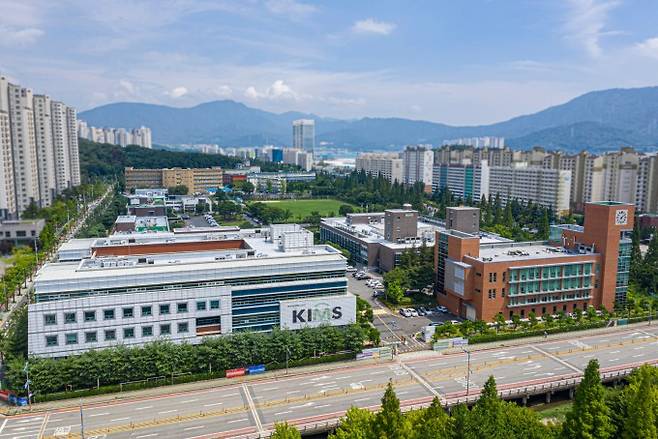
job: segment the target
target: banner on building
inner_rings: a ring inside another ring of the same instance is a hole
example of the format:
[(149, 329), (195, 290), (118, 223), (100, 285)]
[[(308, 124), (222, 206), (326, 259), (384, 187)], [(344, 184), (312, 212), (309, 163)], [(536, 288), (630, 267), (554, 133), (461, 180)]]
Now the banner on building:
[(356, 322), (356, 297), (350, 294), (346, 295), (330, 296), (316, 298), (310, 298), (280, 301), (280, 323), (281, 329), (285, 329), (294, 330), (309, 327), (317, 327), (325, 325), (338, 326), (342, 326), (352, 324)]

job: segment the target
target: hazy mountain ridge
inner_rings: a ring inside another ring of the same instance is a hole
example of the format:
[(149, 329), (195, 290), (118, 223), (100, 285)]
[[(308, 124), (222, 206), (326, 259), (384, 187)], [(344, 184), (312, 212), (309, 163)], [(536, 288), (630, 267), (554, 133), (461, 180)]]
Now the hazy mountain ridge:
[(79, 114), (80, 118), (95, 126), (130, 127), (145, 125), (153, 129), (153, 142), (163, 144), (200, 143), (215, 143), (228, 146), (251, 146), (266, 143), (288, 146), (291, 142), (291, 121), (300, 118), (312, 118), (316, 120), (317, 140), (357, 150), (399, 148), (405, 144), (422, 143), (440, 144), (444, 139), (488, 135), (506, 137), (511, 146), (526, 148), (539, 144), (546, 147), (570, 150), (593, 149), (616, 149), (622, 146), (658, 146), (658, 86), (632, 89), (612, 89), (587, 93), (563, 104), (494, 124), (474, 126), (452, 126), (439, 123), (399, 118), (363, 118), (355, 120), (340, 120), (291, 111), (279, 114), (253, 108), (230, 100), (210, 102), (187, 108), (177, 108), (160, 105), (137, 103), (117, 103), (105, 105)]

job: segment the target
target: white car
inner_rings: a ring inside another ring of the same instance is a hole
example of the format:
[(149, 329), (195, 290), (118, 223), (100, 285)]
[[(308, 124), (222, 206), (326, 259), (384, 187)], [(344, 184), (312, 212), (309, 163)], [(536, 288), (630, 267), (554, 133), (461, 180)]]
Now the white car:
[(349, 272), (355, 272), (356, 270), (356, 268), (350, 265), (349, 264), (346, 268), (346, 271)]
[(450, 320), (450, 323), (454, 325), (456, 325), (460, 324), (460, 322), (456, 320)]
[(409, 311), (408, 309), (402, 308), (400, 310), (400, 314), (405, 317), (411, 317), (412, 315)]
[(417, 317), (419, 316), (418, 312), (414, 309), (410, 309), (412, 308), (408, 309), (408, 312), (412, 315), (410, 316)]
[(437, 309), (438, 311), (443, 313), (447, 313), (448, 311), (447, 307), (443, 306), (438, 306)]

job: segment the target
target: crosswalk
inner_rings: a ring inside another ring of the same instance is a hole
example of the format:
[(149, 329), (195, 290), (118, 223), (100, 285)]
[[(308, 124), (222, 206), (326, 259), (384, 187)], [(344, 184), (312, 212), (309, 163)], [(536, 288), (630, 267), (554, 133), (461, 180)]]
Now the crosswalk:
[(0, 425), (0, 439), (36, 439), (39, 437), (45, 422), (45, 415), (40, 415), (38, 416), (32, 416), (16, 418), (5, 418)]

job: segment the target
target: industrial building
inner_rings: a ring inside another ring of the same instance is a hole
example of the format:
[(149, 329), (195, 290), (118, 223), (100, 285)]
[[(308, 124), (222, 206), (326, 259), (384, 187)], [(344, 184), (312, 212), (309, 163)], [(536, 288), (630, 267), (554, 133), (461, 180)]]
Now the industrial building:
[[(293, 329), (324, 324), (339, 326), (354, 323), (356, 318), (355, 297), (347, 294), (346, 260), (336, 249), (327, 245), (314, 245), (312, 233), (293, 223), (260, 229), (236, 230), (214, 233), (171, 233), (117, 234), (104, 238), (68, 241), (59, 251), (60, 262), (46, 264), (36, 276), (32, 303), (28, 307), (28, 349), (30, 356), (61, 357), (116, 345), (137, 346), (155, 340), (170, 340), (176, 342), (199, 343), (206, 337), (223, 335), (239, 331), (267, 331), (280, 327)], [(341, 313), (317, 312), (321, 318), (303, 322), (294, 318), (303, 310), (321, 310), (337, 308)]]
[(452, 313), (468, 319), (491, 321), (500, 313), (508, 320), (515, 315), (526, 318), (532, 313), (539, 316), (603, 306), (609, 310), (626, 301), (631, 248), (630, 234), (633, 228), (634, 205), (619, 202), (604, 201), (585, 204), (584, 226), (568, 224), (552, 226), (550, 240), (545, 242), (486, 242), (478, 234), (460, 230), (464, 224), (455, 223), (456, 227), (436, 232), (435, 255), (436, 288), (438, 303), (447, 307)]
[(125, 171), (126, 190), (131, 190), (141, 188), (166, 188), (183, 185), (188, 188), (189, 193), (207, 193), (212, 192), (223, 187), (223, 171), (221, 167), (203, 168), (173, 168), (151, 169), (138, 169), (126, 166)]

